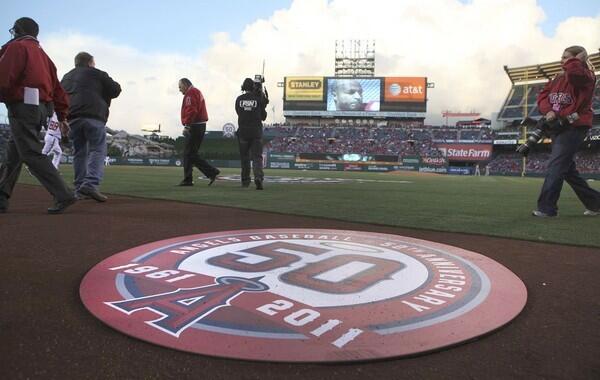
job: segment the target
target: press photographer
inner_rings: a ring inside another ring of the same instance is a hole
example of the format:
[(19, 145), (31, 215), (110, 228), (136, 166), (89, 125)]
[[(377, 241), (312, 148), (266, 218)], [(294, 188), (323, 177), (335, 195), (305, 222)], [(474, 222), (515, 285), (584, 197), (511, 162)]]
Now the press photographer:
[(545, 117), (539, 127), (526, 144), (527, 148), (521, 150), (526, 153), (553, 124), (556, 128), (560, 124), (562, 129), (557, 133), (552, 133), (552, 150), (547, 163), (547, 173), (537, 201), (537, 208), (531, 214), (536, 217), (554, 217), (558, 215), (558, 202), (564, 181), (569, 184), (586, 209), (583, 214), (587, 216), (600, 216), (600, 193), (591, 187), (580, 175), (576, 168), (575, 155), (592, 125), (592, 100), (596, 79), (594, 73), (594, 67), (588, 59), (586, 50), (580, 46), (571, 46), (564, 50), (561, 59), (562, 70), (557, 76), (547, 83), (538, 96), (537, 103), (539, 111)]
[(251, 181), (250, 172), (251, 160), (255, 185), (257, 190), (263, 190), (263, 182), (264, 178), (263, 167), (262, 123), (267, 117), (266, 107), (269, 101), (267, 91), (263, 88), (264, 79), (261, 75), (257, 75), (254, 80), (246, 77), (240, 89), (245, 93), (237, 97), (235, 104), (236, 112), (238, 116), (238, 126), (237, 135), (239, 146), (241, 161), (241, 177), (242, 187), (249, 187)]

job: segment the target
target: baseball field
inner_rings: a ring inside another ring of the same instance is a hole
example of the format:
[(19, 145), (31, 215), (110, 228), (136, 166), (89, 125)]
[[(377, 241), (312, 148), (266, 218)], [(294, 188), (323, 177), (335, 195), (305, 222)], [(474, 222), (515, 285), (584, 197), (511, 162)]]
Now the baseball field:
[[(543, 179), (495, 176), (457, 176), (410, 172), (381, 173), (266, 170), (265, 176), (277, 177), (266, 181), (266, 191), (258, 192), (252, 188), (240, 189), (239, 169), (223, 169), (221, 175), (225, 178), (209, 189), (206, 181), (196, 178), (196, 186), (192, 188), (174, 187), (180, 181), (181, 169), (172, 167), (147, 167), (111, 166), (107, 168), (102, 190), (108, 193), (147, 198), (179, 201), (323, 218), (438, 231), (458, 232), (573, 245), (600, 247), (600, 218), (583, 217), (584, 208), (568, 185), (564, 186), (559, 205), (560, 218), (542, 219), (531, 217)], [(68, 183), (72, 180), (71, 166), (64, 165), (62, 171)], [(20, 179), (25, 183), (37, 183), (32, 177), (24, 175)], [(590, 185), (600, 191), (600, 181), (590, 180)]]
[[(84, 199), (59, 216), (46, 215), (45, 208), (51, 204), (51, 196), (23, 170), (7, 213), (0, 215), (0, 272), (2, 296), (0, 300), (0, 377), (8, 379), (374, 379), (594, 379), (600, 377), (600, 325), (598, 320), (600, 277), (600, 218), (583, 216), (583, 207), (567, 185), (562, 192), (559, 218), (541, 219), (530, 217), (542, 179), (507, 177), (468, 177), (410, 173), (363, 173), (268, 170), (264, 192), (241, 188), (234, 169), (222, 170), (222, 178), (209, 188), (206, 181), (198, 178), (194, 187), (175, 187), (181, 178), (181, 168), (108, 166), (102, 189), (110, 198), (106, 204)], [(433, 353), (368, 362), (349, 362), (337, 364), (256, 362), (192, 354), (151, 344), (120, 333), (99, 320), (84, 307), (79, 294), (80, 283), (90, 269), (111, 256), (137, 246), (175, 237), (224, 231), (278, 228), (305, 228), (349, 230), (392, 234), (444, 244), (479, 253), (507, 268), (520, 278), (527, 288), (527, 304), (514, 320), (489, 334)], [(73, 178), (70, 165), (60, 167), (68, 183)], [(600, 190), (600, 182), (589, 183)]]

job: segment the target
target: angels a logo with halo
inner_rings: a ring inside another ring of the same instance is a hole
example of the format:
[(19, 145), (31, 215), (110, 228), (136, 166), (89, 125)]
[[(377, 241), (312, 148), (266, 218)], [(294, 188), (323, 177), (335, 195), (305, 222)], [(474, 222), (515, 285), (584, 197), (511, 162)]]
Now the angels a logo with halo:
[(209, 355), (269, 361), (338, 361), (371, 359), (420, 353), (446, 347), (491, 331), (507, 323), (521, 311), (526, 301), (526, 291), (522, 282), (503, 266), (479, 254), (442, 244), (393, 235), (339, 230), (275, 229), (234, 231), (188, 236), (156, 242), (116, 254), (94, 267), (82, 281), (80, 292), (84, 304), (94, 315), (118, 330), (141, 339), (172, 348)]

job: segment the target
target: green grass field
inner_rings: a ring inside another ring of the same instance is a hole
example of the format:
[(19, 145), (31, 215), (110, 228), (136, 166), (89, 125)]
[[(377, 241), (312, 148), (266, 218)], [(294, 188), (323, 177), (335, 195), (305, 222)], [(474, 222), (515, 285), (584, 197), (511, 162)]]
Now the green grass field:
[[(559, 218), (543, 219), (531, 217), (542, 182), (541, 178), (452, 176), (448, 175), (421, 175), (417, 173), (381, 173), (266, 170), (267, 176), (363, 179), (377, 182), (354, 182), (339, 184), (287, 184), (265, 183), (265, 191), (241, 188), (238, 182), (220, 180), (210, 188), (205, 181), (197, 180), (194, 187), (174, 187), (182, 178), (182, 169), (171, 167), (141, 167), (109, 166), (101, 190), (107, 193), (260, 210), (289, 214), (320, 217), (359, 222), (433, 230), (470, 233), (546, 242), (600, 247), (600, 217), (584, 217), (584, 208), (566, 183), (560, 201), (560, 214)], [(73, 178), (71, 165), (62, 165), (61, 170), (69, 184)], [(25, 183), (37, 183), (30, 175), (22, 174), (21, 181)], [(239, 174), (239, 169), (223, 169), (222, 175)], [(595, 188), (600, 190), (600, 181), (589, 182)]]

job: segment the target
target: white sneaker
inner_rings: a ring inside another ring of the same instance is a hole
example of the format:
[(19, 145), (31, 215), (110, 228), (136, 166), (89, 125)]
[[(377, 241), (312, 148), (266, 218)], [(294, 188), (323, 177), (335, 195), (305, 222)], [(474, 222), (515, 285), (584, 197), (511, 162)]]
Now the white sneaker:
[(558, 215), (556, 214), (548, 214), (538, 210), (535, 210), (531, 212), (532, 216), (543, 218), (550, 218), (555, 217)]
[(599, 216), (600, 214), (600, 210), (598, 211), (594, 211), (587, 209), (586, 209), (583, 214), (583, 215), (588, 216)]

